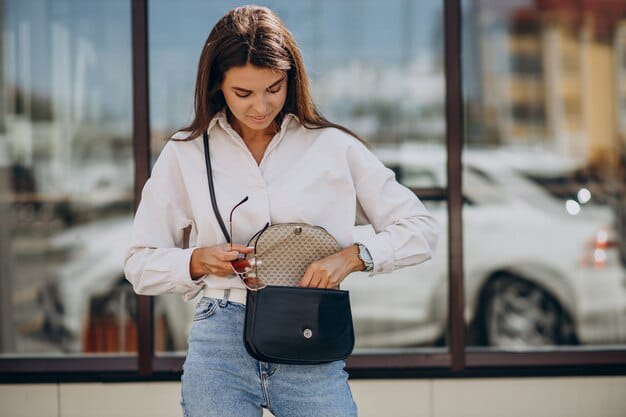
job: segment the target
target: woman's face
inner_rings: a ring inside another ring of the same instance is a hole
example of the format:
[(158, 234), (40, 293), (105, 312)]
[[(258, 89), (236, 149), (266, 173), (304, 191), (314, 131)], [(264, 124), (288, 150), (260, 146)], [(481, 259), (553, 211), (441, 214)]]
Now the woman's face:
[(287, 76), (285, 72), (266, 68), (257, 67), (250, 64), (240, 67), (234, 67), (226, 71), (224, 77), (221, 88), (228, 107), (239, 123), (252, 130), (263, 130), (267, 129), (284, 106), (287, 94)]

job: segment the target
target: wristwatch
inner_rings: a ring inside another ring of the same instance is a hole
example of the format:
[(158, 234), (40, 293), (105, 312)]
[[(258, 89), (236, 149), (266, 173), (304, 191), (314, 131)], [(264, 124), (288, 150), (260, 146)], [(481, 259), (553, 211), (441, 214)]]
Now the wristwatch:
[(366, 246), (360, 243), (356, 242), (356, 243), (358, 247), (359, 251), (358, 255), (360, 259), (364, 263), (365, 267), (362, 271), (369, 272), (373, 270), (373, 261), (370, 253)]

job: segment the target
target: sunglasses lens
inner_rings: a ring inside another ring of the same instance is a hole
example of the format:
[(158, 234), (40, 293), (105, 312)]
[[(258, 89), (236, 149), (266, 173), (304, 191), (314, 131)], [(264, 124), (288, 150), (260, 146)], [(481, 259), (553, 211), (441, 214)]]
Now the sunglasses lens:
[(265, 288), (265, 283), (259, 279), (255, 277), (243, 277), (244, 276), (241, 277), (243, 281), (245, 286), (249, 289), (254, 290)]
[(238, 273), (242, 273), (246, 272), (246, 268), (250, 268), (250, 262), (246, 259), (238, 259), (230, 262), (234, 270)]
[(238, 259), (230, 262), (234, 272), (240, 277), (246, 287), (251, 290), (256, 290), (261, 289), (266, 287), (266, 285), (263, 281), (259, 279), (254, 276), (248, 276), (252, 274), (250, 270), (250, 262), (246, 259)]

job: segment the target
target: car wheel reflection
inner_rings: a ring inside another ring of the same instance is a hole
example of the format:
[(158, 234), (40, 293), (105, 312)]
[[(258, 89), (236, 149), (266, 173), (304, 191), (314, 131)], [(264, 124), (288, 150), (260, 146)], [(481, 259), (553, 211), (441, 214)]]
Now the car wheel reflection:
[(550, 346), (577, 343), (570, 317), (548, 292), (528, 281), (514, 276), (502, 274), (493, 278), (485, 287), (483, 321), (485, 340), (486, 344), (495, 347), (509, 348), (513, 347), (517, 348)]

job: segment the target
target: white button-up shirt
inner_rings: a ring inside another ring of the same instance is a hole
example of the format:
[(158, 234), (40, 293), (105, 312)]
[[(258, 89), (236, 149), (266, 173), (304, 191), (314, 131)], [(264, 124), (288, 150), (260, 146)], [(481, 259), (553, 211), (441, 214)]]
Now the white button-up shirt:
[[(414, 193), (396, 181), (393, 171), (385, 167), (371, 151), (354, 137), (336, 128), (306, 129), (294, 114), (287, 114), (283, 119), (282, 126), (270, 142), (261, 161), (258, 165), (241, 137), (229, 124), (224, 110), (213, 118), (208, 128), (212, 168), (217, 204), (227, 228), (230, 210), (247, 195), (249, 200), (237, 208), (233, 215), (232, 242), (244, 244), (267, 223), (301, 222), (322, 226), (335, 237), (342, 248), (355, 243), (355, 224), (371, 224), (376, 233), (358, 241), (367, 247), (373, 259), (374, 267), (372, 274), (389, 272), (397, 268), (416, 264), (431, 258), (438, 238), (439, 229), (437, 223)], [(152, 168), (152, 175), (145, 184), (133, 224), (131, 244), (126, 253), (124, 272), (138, 294), (153, 295), (170, 292), (183, 293), (185, 301), (195, 297), (204, 286), (220, 289), (231, 288), (245, 288), (237, 276), (221, 277), (208, 275), (193, 281), (190, 275), (190, 257), (195, 248), (219, 244), (227, 242), (212, 209), (205, 165), (202, 135), (190, 141), (168, 141)], [(183, 248), (183, 229), (191, 226), (188, 248)], [(175, 139), (187, 138), (185, 132), (177, 132)]]

